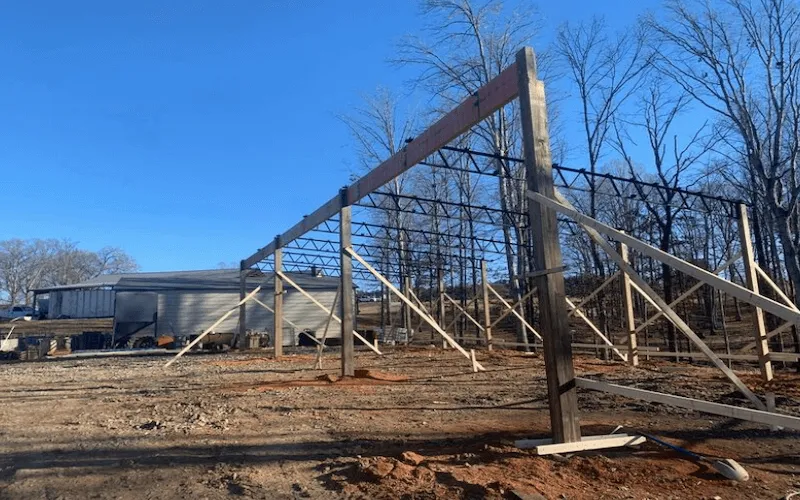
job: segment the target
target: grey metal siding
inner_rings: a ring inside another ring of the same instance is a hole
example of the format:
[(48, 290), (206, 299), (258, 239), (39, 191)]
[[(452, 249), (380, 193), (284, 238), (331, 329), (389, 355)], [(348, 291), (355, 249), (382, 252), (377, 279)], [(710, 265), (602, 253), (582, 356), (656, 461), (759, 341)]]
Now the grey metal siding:
[[(239, 300), (238, 292), (174, 291), (159, 291), (158, 304), (158, 333), (169, 335), (189, 335), (201, 333), (237, 304)], [(328, 316), (325, 312), (293, 289), (287, 289), (284, 299), (284, 317), (299, 327), (297, 331), (288, 324), (284, 323), (284, 345), (296, 345), (298, 332), (304, 328), (316, 332), (320, 338)], [(251, 300), (247, 305), (247, 328), (251, 330), (273, 331), (273, 313)], [(314, 290), (309, 293), (322, 303), (329, 307), (336, 296), (335, 290)], [(238, 313), (234, 313), (214, 330), (218, 332), (231, 333), (236, 331), (238, 323)], [(272, 308), (272, 290), (264, 290), (255, 295), (257, 299)], [(328, 333), (329, 338), (339, 337), (338, 323), (333, 322)]]
[(72, 318), (89, 318), (114, 317), (115, 292), (111, 290), (65, 290), (61, 291), (50, 292), (48, 317), (52, 319), (64, 316)]

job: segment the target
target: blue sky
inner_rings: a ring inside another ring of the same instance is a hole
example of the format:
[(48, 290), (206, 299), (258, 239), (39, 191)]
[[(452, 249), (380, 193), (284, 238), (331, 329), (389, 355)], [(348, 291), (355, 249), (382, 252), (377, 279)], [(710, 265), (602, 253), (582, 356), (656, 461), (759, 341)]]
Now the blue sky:
[[(416, 2), (351, 0), (337, 2), (213, 1), (64, 1), (5, 2), (0, 12), (0, 171), (6, 224), (0, 225), (0, 238), (70, 238), (89, 250), (109, 245), (125, 248), (146, 271), (203, 268), (244, 258), (332, 196), (346, 182), (355, 165), (351, 138), (338, 117), (359, 104), (359, 96), (381, 85), (399, 90), (412, 73), (387, 64), (403, 34), (418, 33), (423, 23)], [(657, 1), (613, 1), (565, 0), (540, 4), (540, 11), (550, 25), (603, 13), (613, 25), (623, 26)]]

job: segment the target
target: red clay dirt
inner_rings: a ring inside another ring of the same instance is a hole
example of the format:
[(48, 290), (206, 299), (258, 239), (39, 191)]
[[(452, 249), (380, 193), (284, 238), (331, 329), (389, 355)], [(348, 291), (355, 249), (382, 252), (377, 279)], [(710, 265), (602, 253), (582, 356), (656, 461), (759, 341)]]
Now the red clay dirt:
[[(477, 352), (486, 372), (472, 373), (470, 362), (452, 350), (386, 347), (382, 358), (367, 351), (358, 352), (355, 364), (371, 378), (337, 378), (338, 357), (325, 353), (325, 370), (311, 370), (314, 354), (288, 355), (276, 361), (262, 355), (222, 354), (213, 358), (188, 356), (165, 370), (163, 358), (64, 360), (3, 365), (4, 390), (0, 397), (0, 499), (51, 498), (71, 499), (208, 498), (351, 498), (388, 499), (515, 498), (515, 494), (574, 499), (782, 498), (800, 489), (800, 434), (787, 431), (773, 432), (763, 426), (587, 391), (579, 391), (583, 435), (607, 434), (620, 424), (630, 433), (640, 429), (701, 453), (735, 459), (749, 471), (752, 481), (734, 484), (706, 468), (649, 442), (637, 448), (545, 457), (513, 447), (514, 439), (547, 437), (549, 428), (542, 358), (511, 351)], [(631, 386), (744, 406), (747, 404), (713, 368), (644, 361), (640, 369), (580, 356), (576, 361), (577, 374)], [(800, 416), (795, 374), (779, 370), (774, 387), (780, 411)], [(750, 385), (760, 387), (755, 369), (738, 371)]]

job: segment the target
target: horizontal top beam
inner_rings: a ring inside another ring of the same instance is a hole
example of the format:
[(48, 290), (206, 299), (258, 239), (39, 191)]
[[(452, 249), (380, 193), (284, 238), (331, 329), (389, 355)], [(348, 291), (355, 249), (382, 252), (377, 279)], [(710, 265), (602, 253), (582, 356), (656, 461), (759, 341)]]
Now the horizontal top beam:
[[(497, 76), (411, 141), (400, 151), (392, 156), (348, 187), (346, 197), (349, 204), (355, 203), (420, 162), (428, 156), (443, 147), (497, 110), (518, 96), (518, 89), (516, 64), (512, 64)], [(338, 194), (280, 236), (278, 240), (284, 244), (299, 237), (339, 212), (342, 206), (342, 196)], [(243, 268), (248, 268), (275, 252), (278, 243), (274, 241), (242, 261)]]

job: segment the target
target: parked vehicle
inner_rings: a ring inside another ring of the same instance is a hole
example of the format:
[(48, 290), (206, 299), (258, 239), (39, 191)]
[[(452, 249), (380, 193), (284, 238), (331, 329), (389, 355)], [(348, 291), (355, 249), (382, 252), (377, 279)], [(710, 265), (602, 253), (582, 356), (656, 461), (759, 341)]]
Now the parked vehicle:
[(32, 307), (19, 305), (15, 305), (7, 309), (0, 311), (0, 316), (4, 319), (13, 319), (28, 316), (35, 316), (35, 311)]

